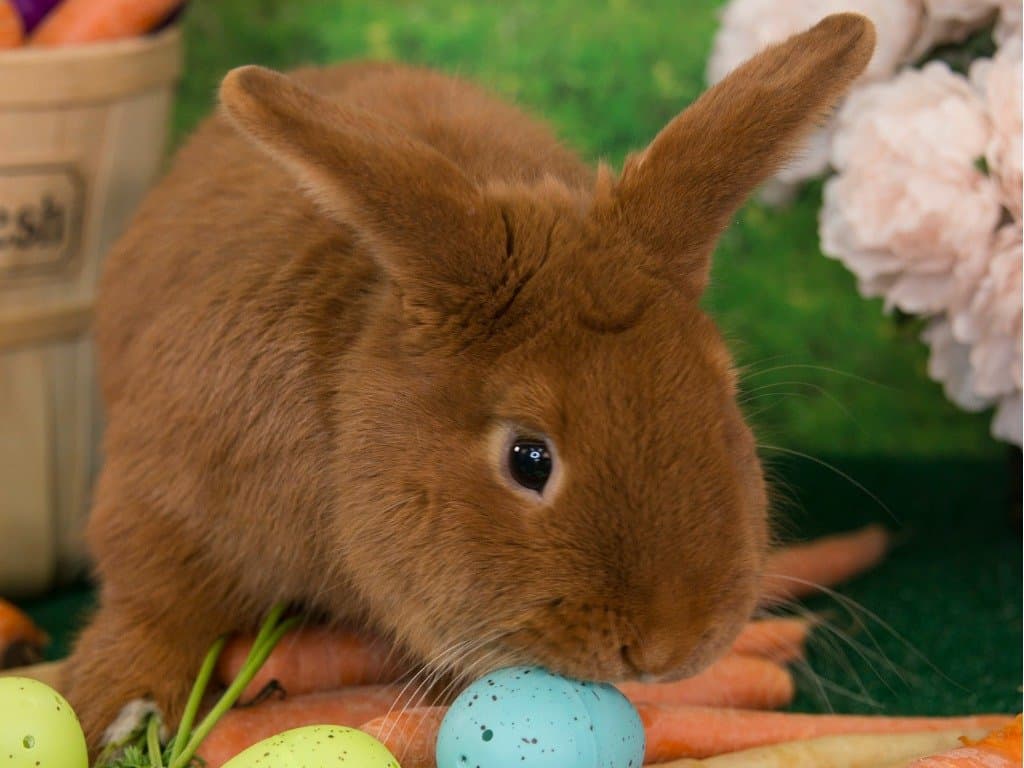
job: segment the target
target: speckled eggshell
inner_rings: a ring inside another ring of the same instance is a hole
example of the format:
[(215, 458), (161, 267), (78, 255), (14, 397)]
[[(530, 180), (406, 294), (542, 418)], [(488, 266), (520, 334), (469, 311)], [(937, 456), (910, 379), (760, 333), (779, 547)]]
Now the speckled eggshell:
[(436, 750), (437, 768), (640, 768), (644, 751), (644, 733), (637, 714), (630, 703), (612, 686), (579, 682), (532, 667), (512, 667), (493, 672), (473, 683), (453, 702), (440, 727)]
[(259, 742), (243, 751), (224, 764), (221, 768), (325, 768), (337, 766), (341, 768), (400, 768), (396, 759), (378, 740), (360, 730), (334, 725), (314, 725), (289, 730)]
[(639, 768), (642, 764), (646, 744), (643, 723), (635, 707), (618, 689), (611, 685), (600, 683), (573, 681), (595, 727), (597, 741), (599, 765), (603, 768)]
[(88, 768), (88, 755), (84, 736), (76, 715), (66, 700), (49, 686), (35, 680), (21, 677), (2, 677), (0, 681), (0, 766), (7, 768)]

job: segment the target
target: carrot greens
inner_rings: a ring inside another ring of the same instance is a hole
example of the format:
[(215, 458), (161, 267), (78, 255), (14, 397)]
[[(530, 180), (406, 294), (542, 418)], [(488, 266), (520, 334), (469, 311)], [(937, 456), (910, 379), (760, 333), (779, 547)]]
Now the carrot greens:
[(213, 644), (205, 657), (195, 680), (177, 731), (165, 744), (161, 745), (159, 736), (163, 723), (160, 713), (149, 713), (130, 735), (122, 741), (108, 745), (93, 768), (201, 768), (204, 762), (195, 754), (202, 742), (221, 718), (235, 703), (248, 684), (252, 680), (283, 636), (298, 624), (300, 617), (284, 618), (285, 606), (279, 603), (270, 611), (262, 625), (243, 666), (234, 679), (198, 724), (193, 728), (218, 660), (228, 638), (222, 636)]

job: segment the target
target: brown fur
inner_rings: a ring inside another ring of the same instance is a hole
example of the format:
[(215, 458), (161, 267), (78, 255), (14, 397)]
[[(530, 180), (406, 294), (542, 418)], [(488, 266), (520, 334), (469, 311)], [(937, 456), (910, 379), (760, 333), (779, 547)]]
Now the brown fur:
[[(754, 605), (767, 538), (765, 490), (754, 444), (735, 403), (731, 360), (712, 322), (697, 306), (715, 239), (745, 196), (773, 170), (865, 65), (873, 47), (873, 28), (859, 16), (839, 15), (755, 58), (684, 111), (616, 179), (604, 168), (597, 176), (534, 121), (464, 82), (430, 72), (386, 65), (352, 65), (280, 75), (253, 66), (230, 72), (220, 91), (225, 111), (199, 129), (110, 256), (103, 281), (97, 331), (109, 423), (104, 466), (88, 533), (101, 585), (99, 610), (76, 644), (67, 683), (92, 745), (126, 700), (147, 695), (176, 719), (202, 654), (218, 633), (253, 627), (273, 601), (287, 600), (335, 621), (366, 623), (425, 660), (474, 637), (480, 645), (451, 660), (455, 670), (474, 671), (515, 662), (539, 663), (571, 675), (603, 679), (691, 674), (726, 647)], [(542, 499), (514, 487), (502, 476), (502, 443), (508, 428), (551, 436), (559, 469)]]

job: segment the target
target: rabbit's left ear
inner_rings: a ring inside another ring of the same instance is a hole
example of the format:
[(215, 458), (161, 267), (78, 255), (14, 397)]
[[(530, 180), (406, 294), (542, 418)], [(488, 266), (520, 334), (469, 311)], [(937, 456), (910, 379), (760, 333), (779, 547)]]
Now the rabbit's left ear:
[(229, 71), (220, 88), (221, 106), (238, 129), (254, 141), (295, 176), (305, 191), (330, 215), (353, 226), (359, 235), (370, 242), (375, 256), (390, 279), (417, 303), (443, 308), (463, 301), (465, 294), (488, 288), (501, 273), (507, 235), (500, 211), (490, 204), (474, 183), (446, 156), (372, 113), (322, 98), (285, 75), (255, 65)]
[(819, 122), (871, 60), (875, 38), (873, 23), (863, 16), (845, 13), (829, 16), (807, 31), (761, 52), (715, 85), (665, 127), (641, 155), (630, 160), (609, 205), (598, 209), (598, 214), (646, 246), (652, 262), (650, 266), (688, 290), (699, 292), (706, 285), (714, 243), (744, 199), (787, 160), (801, 139)]

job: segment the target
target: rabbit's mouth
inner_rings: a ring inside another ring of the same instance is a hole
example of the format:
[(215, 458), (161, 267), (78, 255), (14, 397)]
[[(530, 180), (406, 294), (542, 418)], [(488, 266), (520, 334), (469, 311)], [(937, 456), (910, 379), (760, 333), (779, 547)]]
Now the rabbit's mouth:
[[(707, 667), (728, 648), (743, 622), (741, 617), (718, 622), (700, 631), (679, 634), (677, 641), (669, 647), (660, 647), (652, 652), (644, 639), (636, 633), (628, 619), (608, 606), (583, 604), (571, 605), (561, 601), (547, 611), (532, 617), (515, 629), (502, 634), (499, 640), (481, 649), (478, 657), (482, 663), (486, 656), (486, 671), (510, 665), (535, 665), (572, 678), (602, 682), (638, 681), (645, 682), (666, 682), (693, 676)], [(472, 659), (466, 659), (470, 668), (477, 666)]]

